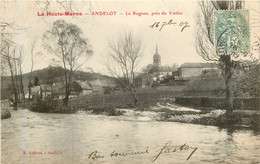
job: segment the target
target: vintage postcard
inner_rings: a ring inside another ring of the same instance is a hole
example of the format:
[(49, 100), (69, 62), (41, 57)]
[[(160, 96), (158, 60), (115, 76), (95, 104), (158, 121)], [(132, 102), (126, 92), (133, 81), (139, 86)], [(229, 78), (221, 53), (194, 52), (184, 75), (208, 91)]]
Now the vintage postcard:
[(132, 1), (38, 0), (1, 0), (0, 6), (1, 60), (1, 163), (6, 164), (147, 164), (165, 164), (200, 163), (205, 164), (260, 163), (260, 64), (260, 1), (234, 0), (226, 1), (196, 0), (188, 1), (174, 0)]

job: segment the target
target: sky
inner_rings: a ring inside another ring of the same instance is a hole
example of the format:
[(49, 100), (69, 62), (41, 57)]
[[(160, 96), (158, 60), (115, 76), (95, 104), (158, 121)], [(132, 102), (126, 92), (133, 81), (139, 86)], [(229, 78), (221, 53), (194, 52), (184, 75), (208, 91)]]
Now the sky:
[[(85, 71), (89, 67), (98, 73), (107, 74), (105, 67), (109, 50), (108, 43), (111, 41), (116, 40), (126, 32), (130, 32), (141, 39), (145, 48), (141, 62), (139, 64), (139, 70), (143, 67), (153, 62), (153, 57), (157, 43), (158, 51), (161, 56), (161, 65), (172, 65), (174, 62), (180, 65), (185, 62), (207, 62), (196, 52), (195, 43), (196, 23), (195, 19), (196, 12), (199, 10), (197, 1), (144, 1), (140, 2), (132, 1), (119, 1), (109, 2), (101, 1), (87, 2), (82, 1), (74, 2), (72, 7), (73, 11), (85, 14), (79, 17), (63, 16), (46, 16), (46, 12), (64, 12), (63, 5), (67, 8), (68, 4), (59, 4), (52, 2), (48, 9), (43, 12), (45, 16), (37, 16), (42, 13), (44, 4), (38, 4), (32, 1), (13, 2), (1, 3), (1, 18), (3, 21), (14, 22), (15, 26), (22, 27), (22, 30), (14, 31), (19, 34), (14, 36), (14, 40), (23, 47), (22, 56), (22, 69), (23, 73), (29, 72), (31, 68), (31, 57), (30, 53), (32, 40), (37, 40), (34, 51), (43, 53), (34, 57), (34, 70), (45, 68), (51, 64), (51, 60), (54, 56), (46, 51), (42, 45), (42, 37), (45, 31), (50, 29), (53, 22), (58, 19), (63, 19), (69, 23), (75, 24), (82, 29), (84, 35), (89, 41), (92, 46), (94, 52), (92, 57), (80, 68)], [(160, 32), (158, 28), (148, 27), (156, 22), (167, 22), (171, 20), (178, 25), (165, 25)], [(117, 12), (117, 15), (110, 16), (106, 15), (99, 16), (97, 15), (91, 15), (91, 12)], [(133, 12), (149, 12), (149, 16), (144, 15), (142, 16), (133, 15)], [(181, 27), (179, 26), (181, 22), (187, 22), (189, 27), (186, 27), (181, 33)], [(157, 15), (151, 16), (151, 12), (164, 12), (168, 13), (165, 15)], [(255, 2), (251, 5), (255, 10), (259, 9), (259, 3)], [(170, 15), (169, 11), (182, 13), (182, 15)], [(126, 12), (131, 13), (131, 15), (125, 15)], [(90, 15), (85, 15), (86, 12)]]

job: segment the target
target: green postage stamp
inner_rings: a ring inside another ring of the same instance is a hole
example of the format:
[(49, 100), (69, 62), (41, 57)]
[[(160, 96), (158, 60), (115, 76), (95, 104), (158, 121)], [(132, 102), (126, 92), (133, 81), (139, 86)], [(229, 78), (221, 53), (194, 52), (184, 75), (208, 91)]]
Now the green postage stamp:
[(247, 54), (250, 52), (249, 33), (249, 15), (248, 10), (229, 10), (229, 11), (222, 10), (220, 11), (215, 11), (214, 16), (215, 39), (215, 41), (216, 55), (224, 55)]

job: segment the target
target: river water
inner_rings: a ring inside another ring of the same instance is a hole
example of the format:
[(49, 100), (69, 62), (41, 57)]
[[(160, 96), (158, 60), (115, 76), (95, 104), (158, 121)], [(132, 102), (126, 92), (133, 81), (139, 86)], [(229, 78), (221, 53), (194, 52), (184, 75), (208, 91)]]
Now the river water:
[[(159, 122), (135, 116), (119, 116), (113, 117), (98, 115), (90, 115), (84, 112), (80, 112), (75, 114), (57, 114), (35, 113), (28, 110), (20, 110), (18, 111), (12, 111), (12, 116), (10, 119), (2, 120), (1, 145), (1, 162), (4, 164), (18, 164), (22, 163), (37, 164), (72, 164), (105, 163), (130, 163), (137, 164), (156, 163), (160, 164), (169, 163), (260, 163), (260, 134), (249, 130), (245, 130), (229, 131), (225, 129), (221, 130), (213, 126), (207, 126), (177, 123), (173, 122)], [(184, 150), (166, 154), (161, 154), (154, 162), (150, 162), (159, 152), (165, 144), (171, 142), (169, 146), (172, 150), (186, 143), (189, 147), (198, 148), (193, 154), (187, 162), (187, 159), (193, 149)], [(114, 150), (118, 153), (145, 152), (150, 152), (144, 154), (113, 157), (109, 156)], [(98, 150), (98, 155), (105, 157), (93, 160), (88, 158), (90, 153)]]

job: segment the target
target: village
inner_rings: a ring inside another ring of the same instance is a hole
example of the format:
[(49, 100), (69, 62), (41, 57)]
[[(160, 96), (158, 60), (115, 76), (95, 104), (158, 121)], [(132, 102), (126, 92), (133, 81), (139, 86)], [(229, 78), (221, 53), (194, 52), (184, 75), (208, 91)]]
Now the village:
[[(137, 89), (157, 88), (170, 87), (179, 87), (183, 88), (190, 80), (203, 77), (212, 77), (221, 76), (220, 68), (214, 63), (183, 63), (180, 67), (172, 66), (174, 67), (164, 66), (161, 65), (161, 55), (159, 54), (157, 46), (153, 58), (153, 64), (149, 64), (146, 69), (142, 73), (138, 73), (135, 79), (135, 84)], [(73, 80), (71, 84), (71, 92), (69, 98), (73, 98), (81, 96), (89, 95), (108, 94), (112, 92), (118, 92), (124, 89), (117, 84), (108, 78), (110, 77), (104, 78), (103, 77), (100, 79), (95, 79), (90, 81), (86, 80)], [(65, 99), (65, 82), (63, 79), (59, 79), (59, 81), (48, 83), (40, 82), (43, 80), (37, 80), (36, 78), (36, 83), (32, 84), (30, 88), (26, 89), (25, 96), (26, 99), (32, 99), (33, 102), (36, 102), (38, 98), (45, 99)], [(50, 66), (46, 69), (55, 69)], [(29, 94), (29, 89), (31, 90)], [(38, 76), (35, 77), (38, 78)]]
[[(153, 56), (152, 63), (147, 65), (141, 72), (136, 73), (135, 82), (135, 88), (140, 91), (145, 90), (160, 90), (175, 89), (182, 90), (192, 81), (199, 79), (221, 79), (221, 71), (218, 65), (214, 62), (208, 63), (185, 62), (178, 67), (174, 62), (172, 66), (165, 66), (161, 65), (161, 61), (162, 55), (160, 55), (156, 44), (155, 52)], [(41, 100), (61, 100), (65, 98), (66, 94), (66, 86), (64, 78), (59, 76), (65, 72), (61, 67), (57, 67), (49, 66), (43, 70), (45, 75), (36, 71), (33, 74), (34, 81), (28, 81), (28, 78), (24, 80), (24, 86), (29, 86), (24, 88), (24, 94), (26, 104), (36, 103)], [(115, 94), (125, 92), (125, 88), (120, 85), (120, 83), (113, 81), (111, 77), (103, 75), (99, 75), (88, 80), (88, 78), (82, 78), (81, 75), (86, 76), (84, 72), (82, 72), (75, 75), (71, 83), (71, 89), (69, 97), (71, 99), (84, 96), (105, 95), (113, 93)], [(2, 92), (2, 106), (12, 106), (13, 95), (10, 95), (11, 92)], [(236, 75), (241, 77), (245, 73), (244, 68), (236, 68)], [(94, 72), (87, 74), (87, 76), (93, 76)], [(215, 89), (213, 88), (208, 88), (208, 90)], [(199, 93), (202, 90), (198, 90)]]

